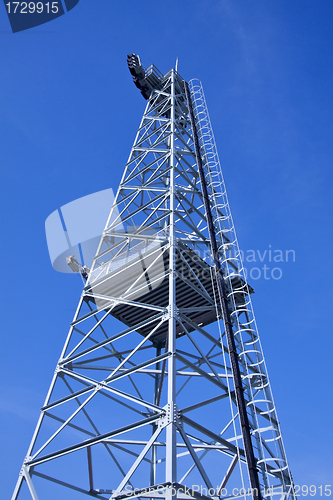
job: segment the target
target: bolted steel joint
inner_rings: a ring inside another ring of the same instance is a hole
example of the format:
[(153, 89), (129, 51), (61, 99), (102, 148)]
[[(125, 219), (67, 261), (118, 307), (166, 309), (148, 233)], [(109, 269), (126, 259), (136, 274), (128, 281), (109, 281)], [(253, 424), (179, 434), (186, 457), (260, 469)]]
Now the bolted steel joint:
[(177, 318), (179, 315), (179, 311), (178, 306), (177, 308), (175, 304), (171, 304), (167, 307), (167, 311), (168, 319), (172, 319), (171, 318), (176, 316)]

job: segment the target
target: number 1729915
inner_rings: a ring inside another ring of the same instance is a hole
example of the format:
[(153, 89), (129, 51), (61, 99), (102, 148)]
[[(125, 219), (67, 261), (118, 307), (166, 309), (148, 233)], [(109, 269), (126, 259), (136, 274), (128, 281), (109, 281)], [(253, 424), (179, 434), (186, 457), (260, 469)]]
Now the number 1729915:
[(47, 3), (39, 2), (8, 2), (6, 5), (8, 14), (14, 13), (12, 14), (16, 14), (41, 13), (45, 12), (48, 13), (54, 13), (54, 14), (58, 13), (59, 9), (58, 5), (59, 1), (54, 1), (50, 2), (45, 2)]

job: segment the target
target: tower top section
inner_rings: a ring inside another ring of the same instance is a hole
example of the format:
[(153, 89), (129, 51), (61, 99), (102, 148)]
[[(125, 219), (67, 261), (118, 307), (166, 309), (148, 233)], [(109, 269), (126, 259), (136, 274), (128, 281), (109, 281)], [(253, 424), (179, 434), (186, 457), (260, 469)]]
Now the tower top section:
[(130, 72), (132, 75), (134, 83), (141, 93), (146, 100), (148, 100), (154, 90), (161, 90), (166, 77), (169, 75), (169, 71), (167, 74), (163, 75), (154, 64), (149, 65), (145, 70), (143, 67), (139, 56), (134, 54), (127, 55), (127, 62)]

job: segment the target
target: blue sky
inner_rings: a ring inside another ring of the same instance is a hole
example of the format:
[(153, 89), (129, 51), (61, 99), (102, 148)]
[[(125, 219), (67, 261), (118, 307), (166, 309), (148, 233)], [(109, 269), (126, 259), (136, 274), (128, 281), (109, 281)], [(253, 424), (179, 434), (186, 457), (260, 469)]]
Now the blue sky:
[[(74, 199), (111, 187), (116, 190), (146, 103), (133, 84), (126, 63), (126, 54), (133, 52), (139, 54), (145, 67), (153, 63), (163, 72), (168, 71), (179, 57), (179, 72), (186, 79), (199, 78), (203, 83), (240, 244), (246, 257), (254, 249), (257, 262), (246, 262), (247, 269), (269, 267), (265, 278), (248, 280), (256, 292), (253, 300), (287, 453), (295, 484), (332, 485), (332, 329), (328, 314), (332, 303), (332, 170), (333, 148), (332, 132), (333, 4), (327, 0), (189, 0), (145, 1), (82, 0), (71, 12), (45, 25), (12, 35), (4, 7), (0, 9), (0, 57), (1, 195), (2, 345), (0, 415), (1, 449), (0, 464), (3, 498), (10, 497), (80, 294), (81, 284), (78, 277), (56, 273), (50, 266), (43, 223), (51, 212)], [(285, 262), (269, 262), (269, 250), (295, 251), (295, 258)], [(270, 270), (275, 267), (281, 268), (282, 279), (273, 279)]]

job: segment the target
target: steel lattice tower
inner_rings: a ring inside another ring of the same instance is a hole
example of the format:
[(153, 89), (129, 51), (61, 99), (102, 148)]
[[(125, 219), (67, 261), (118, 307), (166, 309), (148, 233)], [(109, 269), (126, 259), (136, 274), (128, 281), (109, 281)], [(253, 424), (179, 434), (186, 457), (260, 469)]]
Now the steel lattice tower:
[(130, 55), (127, 61), (135, 83), (148, 102), (90, 272), (85, 285), (12, 498), (52, 499), (76, 499), (86, 495), (102, 499), (162, 498), (204, 500), (213, 498), (294, 499), (293, 487), (251, 302), (252, 288), (247, 284), (201, 82), (193, 80), (188, 85), (174, 68), (163, 76), (153, 65), (144, 70), (137, 55)]

